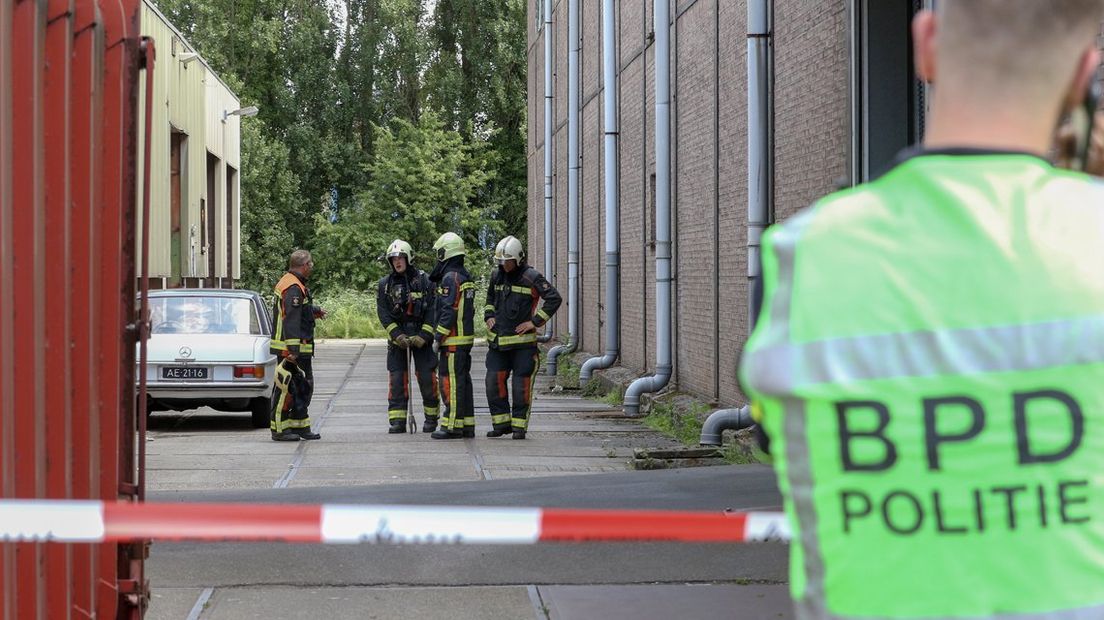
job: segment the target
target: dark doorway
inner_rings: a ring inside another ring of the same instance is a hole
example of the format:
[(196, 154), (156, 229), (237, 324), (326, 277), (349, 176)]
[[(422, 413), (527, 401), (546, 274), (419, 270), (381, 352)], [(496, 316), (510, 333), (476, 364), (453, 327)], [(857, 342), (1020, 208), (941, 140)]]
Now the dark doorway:
[(206, 286), (217, 287), (216, 260), (216, 227), (217, 215), (221, 212), (219, 207), (220, 201), (217, 193), (221, 186), (218, 182), (219, 158), (207, 152), (207, 197), (205, 206), (201, 213), (202, 230), (201, 239), (201, 250), (206, 259)]
[(851, 0), (852, 114), (852, 183), (860, 183), (876, 177), (890, 168), (899, 152), (922, 139), (927, 105), (927, 87), (916, 78), (912, 58), (911, 21), (917, 12), (932, 5), (932, 0)]
[(234, 262), (235, 232), (236, 215), (239, 211), (239, 199), (237, 195), (238, 180), (237, 176), (238, 172), (228, 164), (225, 169), (226, 190), (225, 194), (226, 234), (226, 276), (232, 288), (234, 275), (233, 266)]
[(187, 186), (186, 178), (187, 172), (187, 134), (172, 129), (170, 149), (170, 275), (169, 287), (178, 287), (182, 285), (182, 275), (183, 239), (182, 234), (183, 212), (185, 204), (184, 191)]

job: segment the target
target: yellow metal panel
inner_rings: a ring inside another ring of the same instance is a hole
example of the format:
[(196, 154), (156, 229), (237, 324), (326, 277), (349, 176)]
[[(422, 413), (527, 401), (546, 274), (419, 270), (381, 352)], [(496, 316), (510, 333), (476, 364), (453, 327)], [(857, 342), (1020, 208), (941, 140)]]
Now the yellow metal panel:
[[(217, 167), (216, 196), (211, 200), (215, 207), (212, 213), (216, 219), (214, 244), (216, 277), (233, 277), (233, 263), (237, 253), (233, 232), (227, 230), (228, 221), (237, 224), (237, 203), (234, 199), (236, 191), (227, 191), (227, 163), (236, 169), (238, 164), (239, 116), (225, 116), (240, 107), (239, 99), (209, 70), (206, 79), (206, 131), (207, 151), (220, 159)], [(227, 255), (229, 249), (231, 260), (231, 272), (227, 272)], [(232, 235), (228, 249), (228, 233)], [(228, 154), (233, 156), (233, 161), (228, 161)]]
[[(171, 274), (170, 249), (170, 134), (168, 115), (168, 84), (167, 73), (163, 68), (168, 64), (164, 60), (171, 45), (171, 32), (154, 13), (143, 7), (141, 18), (142, 33), (153, 38), (158, 48), (158, 61), (155, 65), (150, 165), (150, 231), (149, 272), (151, 277), (167, 277)], [(144, 106), (139, 106), (139, 121), (140, 135), (144, 137), (145, 119)], [(145, 88), (145, 73), (140, 76), (139, 92), (144, 100)], [(142, 178), (139, 174), (139, 198), (142, 194)], [(144, 140), (139, 140), (140, 148), (144, 146)]]
[[(227, 220), (232, 217), (235, 237), (231, 241), (233, 277), (238, 277), (239, 247), (237, 231), (239, 223), (237, 177), (232, 180), (231, 196), (227, 196), (226, 164), (240, 171), (239, 118), (235, 116), (224, 120), (223, 113), (240, 107), (238, 99), (199, 56), (184, 58), (197, 52), (150, 2), (146, 0), (142, 5), (141, 32), (155, 40), (157, 47), (151, 144), (150, 276), (156, 277), (172, 276), (171, 187), (171, 138), (174, 131), (187, 135), (182, 153), (180, 266), (179, 273), (184, 277), (227, 277)], [(214, 235), (210, 242), (215, 255), (215, 272), (207, 274), (207, 261), (200, 246), (202, 236), (201, 201), (207, 201), (209, 217), (215, 218)], [(218, 157), (214, 196), (207, 196), (207, 152)], [(144, 95), (144, 76), (139, 86)], [(140, 111), (140, 121), (144, 124), (144, 111)]]

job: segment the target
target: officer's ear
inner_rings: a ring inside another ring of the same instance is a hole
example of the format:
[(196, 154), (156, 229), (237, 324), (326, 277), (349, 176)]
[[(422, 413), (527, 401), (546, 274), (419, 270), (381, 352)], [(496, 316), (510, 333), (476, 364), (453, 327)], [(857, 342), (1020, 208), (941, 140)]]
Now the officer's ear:
[(935, 13), (929, 9), (918, 12), (913, 20), (912, 25), (915, 73), (919, 79), (930, 84), (935, 83), (937, 63), (936, 34), (937, 29)]
[(1067, 113), (1081, 105), (1087, 96), (1090, 85), (1095, 77), (1101, 61), (1101, 52), (1092, 45), (1088, 45), (1080, 57), (1075, 75), (1070, 90), (1064, 103), (1063, 113)]

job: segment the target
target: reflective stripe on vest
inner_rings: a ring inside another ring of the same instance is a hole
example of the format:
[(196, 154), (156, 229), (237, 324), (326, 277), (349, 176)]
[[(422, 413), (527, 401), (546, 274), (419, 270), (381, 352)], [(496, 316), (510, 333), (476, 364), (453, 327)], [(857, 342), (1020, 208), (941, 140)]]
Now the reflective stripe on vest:
[(801, 618), (920, 618), (1083, 619), (1104, 617), (1104, 388), (1104, 261), (1097, 260), (1104, 235), (1104, 187), (1026, 156), (928, 156), (907, 161), (875, 183), (834, 196), (768, 232), (763, 239), (764, 306), (762, 315), (744, 351), (740, 378), (769, 437), (792, 530), (791, 586)]
[(273, 336), (270, 342), (270, 349), (277, 351), (287, 351), (289, 346), (299, 346), (299, 354), (313, 354), (313, 343), (308, 340), (305, 344), (298, 339), (283, 339), (284, 318), (283, 297), (284, 292), (292, 286), (298, 286), (302, 291), (304, 299), (308, 299), (307, 290), (297, 277), (290, 273), (285, 273), (274, 289), (276, 293), (280, 311), (276, 313), (276, 323)]
[[(438, 326), (438, 331), (445, 335), (442, 341), (442, 346), (466, 346), (474, 344), (474, 335), (464, 333), (464, 315), (467, 303), (464, 292), (475, 288), (475, 284), (471, 282), (466, 282), (461, 284), (457, 293), (457, 300), (455, 317), (456, 325), (452, 330)], [(454, 331), (456, 335), (449, 335)]]

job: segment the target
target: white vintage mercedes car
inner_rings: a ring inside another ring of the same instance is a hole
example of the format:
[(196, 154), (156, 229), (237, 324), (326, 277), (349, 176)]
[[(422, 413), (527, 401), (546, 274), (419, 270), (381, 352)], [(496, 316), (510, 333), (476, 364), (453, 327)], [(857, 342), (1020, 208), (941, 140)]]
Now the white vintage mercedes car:
[(269, 351), (272, 324), (263, 300), (257, 292), (245, 290), (205, 289), (173, 289), (150, 291), (151, 336), (148, 343), (147, 382), (149, 411), (184, 410), (206, 406), (222, 411), (250, 411), (254, 428), (267, 427), (277, 358)]

